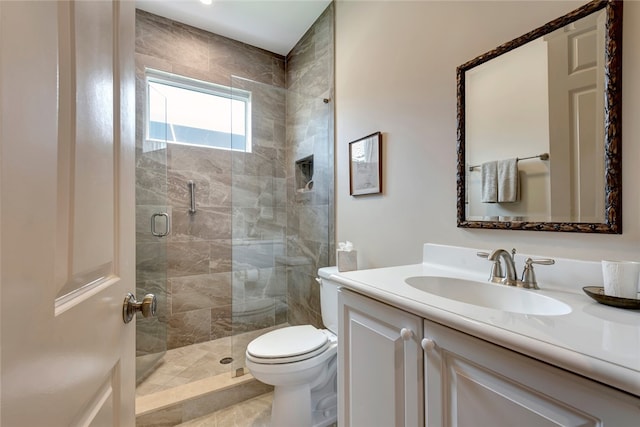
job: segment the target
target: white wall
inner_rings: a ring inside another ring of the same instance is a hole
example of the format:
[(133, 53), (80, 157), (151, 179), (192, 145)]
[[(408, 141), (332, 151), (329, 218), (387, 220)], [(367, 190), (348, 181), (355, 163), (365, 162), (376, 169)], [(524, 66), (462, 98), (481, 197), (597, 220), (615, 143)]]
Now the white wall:
[[(406, 264), (420, 262), (422, 243), (427, 242), (482, 248), (515, 247), (521, 252), (548, 256), (598, 260), (604, 258), (640, 260), (640, 167), (640, 120), (634, 119), (640, 116), (640, 82), (635, 76), (640, 75), (640, 1), (627, 1), (624, 6), (623, 75), (623, 235), (606, 235), (521, 231), (461, 229), (456, 227), (456, 67), (495, 47), (580, 6), (587, 2), (469, 1), (362, 1), (337, 0), (336, 8), (336, 241), (352, 240), (359, 251), (359, 267), (364, 268)], [(356, 198), (349, 196), (348, 143), (376, 131), (383, 132), (384, 194)]]

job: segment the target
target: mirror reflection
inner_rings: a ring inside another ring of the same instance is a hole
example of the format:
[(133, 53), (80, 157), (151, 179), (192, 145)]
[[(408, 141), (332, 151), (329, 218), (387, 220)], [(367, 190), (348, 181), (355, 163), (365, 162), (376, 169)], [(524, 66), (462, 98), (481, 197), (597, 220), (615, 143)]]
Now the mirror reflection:
[[(607, 42), (617, 40), (621, 28), (611, 1), (594, 1), (575, 11), (471, 61), (458, 68), (459, 159), (458, 163), (459, 227), (539, 229), (544, 230), (619, 232), (619, 161), (612, 149), (619, 144), (619, 69), (615, 68), (617, 51)], [(611, 182), (607, 177), (617, 177)]]

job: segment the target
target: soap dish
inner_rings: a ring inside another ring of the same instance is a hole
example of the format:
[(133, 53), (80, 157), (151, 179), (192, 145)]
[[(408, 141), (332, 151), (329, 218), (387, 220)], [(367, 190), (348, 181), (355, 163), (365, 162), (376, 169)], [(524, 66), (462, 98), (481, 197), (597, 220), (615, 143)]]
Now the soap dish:
[(607, 295), (604, 294), (604, 288), (597, 286), (587, 286), (583, 287), (583, 291), (589, 296), (599, 303), (615, 307), (628, 309), (635, 310), (640, 310), (640, 299), (636, 299), (616, 297)]

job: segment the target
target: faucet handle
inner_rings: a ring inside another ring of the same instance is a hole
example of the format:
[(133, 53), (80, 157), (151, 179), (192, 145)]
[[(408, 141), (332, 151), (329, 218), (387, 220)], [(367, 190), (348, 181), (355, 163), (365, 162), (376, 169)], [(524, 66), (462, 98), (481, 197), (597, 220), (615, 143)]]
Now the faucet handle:
[(535, 275), (533, 264), (546, 265), (551, 265), (555, 264), (555, 260), (551, 259), (536, 259), (528, 258), (525, 263), (525, 267), (524, 267), (521, 281), (522, 283), (522, 287), (526, 288), (539, 289)]
[[(501, 283), (504, 278), (504, 274), (502, 268), (499, 258), (494, 261), (490, 261), (493, 263), (489, 279), (490, 282), (497, 283)], [(481, 251), (475, 255), (482, 258), (488, 259), (490, 253)]]
[(548, 258), (534, 259), (529, 258), (527, 261), (529, 261), (533, 264), (547, 265), (551, 265), (555, 264), (555, 260), (553, 259)]

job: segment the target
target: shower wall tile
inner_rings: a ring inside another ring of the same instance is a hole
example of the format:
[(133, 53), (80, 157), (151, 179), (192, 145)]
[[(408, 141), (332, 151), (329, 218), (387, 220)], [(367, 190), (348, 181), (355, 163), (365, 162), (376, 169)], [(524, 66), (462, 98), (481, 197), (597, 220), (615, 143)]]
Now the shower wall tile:
[(286, 324), (288, 322), (289, 310), (287, 302), (287, 298), (285, 294), (285, 296), (276, 298), (275, 317), (275, 324), (278, 325)]
[(210, 257), (209, 253), (210, 247), (210, 243), (205, 241), (195, 241), (191, 242), (167, 242), (167, 266), (166, 264), (167, 277), (171, 278), (181, 276), (188, 276), (196, 274), (204, 274), (209, 272), (209, 261)]
[(224, 75), (228, 78), (233, 74), (228, 71), (233, 68), (236, 61), (235, 57), (237, 56), (239, 51), (242, 51), (242, 42), (237, 41), (215, 34), (211, 34), (212, 41), (209, 47), (210, 68), (220, 70), (219, 74)]
[(136, 247), (136, 260), (137, 280), (157, 280), (166, 277), (166, 266), (167, 252), (166, 243), (163, 241), (159, 241), (155, 242), (137, 242)]
[(304, 305), (299, 302), (295, 302), (289, 301), (288, 306), (289, 313), (288, 316), (288, 323), (291, 325), (297, 325), (310, 324), (320, 329), (326, 328), (323, 325), (321, 316), (319, 311), (311, 310), (308, 305)]
[(148, 354), (160, 353), (166, 349), (166, 334), (163, 333), (163, 330), (158, 323), (163, 322), (158, 318), (141, 318), (136, 320), (136, 356), (142, 356)]
[(234, 174), (232, 181), (232, 195), (234, 207), (256, 207), (269, 206), (268, 199), (273, 199), (273, 179), (270, 177), (239, 174)]
[[(277, 123), (274, 119), (262, 116), (252, 122), (252, 143), (257, 146), (264, 147), (275, 148), (277, 142), (275, 138), (275, 124)], [(277, 144), (281, 146), (283, 144)]]
[[(216, 74), (227, 77), (234, 76), (245, 78), (265, 84), (280, 87), (284, 87), (284, 67), (285, 59), (281, 56), (243, 43), (238, 41), (228, 39), (218, 35), (212, 35), (214, 39), (210, 46), (210, 69)], [(241, 56), (237, 52), (242, 52)]]
[(294, 91), (325, 97), (333, 93), (333, 30), (333, 13), (334, 5), (330, 4), (287, 57), (287, 88)]
[(262, 147), (254, 143), (251, 153), (235, 153), (232, 160), (233, 173), (236, 174), (256, 176), (269, 176), (281, 178), (285, 178), (285, 151), (282, 149), (267, 147)]
[(299, 206), (299, 216), (300, 220), (299, 225), (299, 237), (304, 240), (319, 242), (326, 242), (328, 235), (328, 206), (326, 205)]
[[(321, 327), (319, 288), (315, 280), (317, 269), (334, 263), (335, 257), (328, 252), (333, 246), (333, 127), (334, 102), (325, 103), (323, 98), (332, 99), (334, 90), (333, 67), (333, 21), (334, 5), (330, 4), (320, 17), (287, 56), (286, 76), (287, 88), (292, 95), (287, 98), (287, 114), (285, 170), (286, 174), (285, 186), (288, 195), (286, 213), (287, 220), (286, 235), (288, 257), (297, 257), (308, 260), (307, 264), (289, 267), (287, 278), (287, 292), (288, 320), (291, 325), (308, 323)], [(313, 190), (302, 193), (298, 192), (295, 177), (295, 160), (314, 155)]]
[(209, 62), (209, 38), (206, 32), (197, 30), (192, 27), (142, 11), (138, 10), (136, 15), (145, 17), (136, 21), (136, 51), (151, 56), (165, 60), (172, 63), (187, 64), (196, 69), (207, 70)]
[(279, 57), (272, 57), (273, 80), (272, 84), (277, 87), (286, 87), (286, 80), (285, 76), (286, 70), (286, 62), (285, 58)]
[(228, 208), (203, 207), (196, 204), (197, 210), (193, 215), (185, 210), (174, 210), (172, 230), (170, 241), (174, 242), (183, 241), (197, 241), (221, 239), (231, 239), (231, 216)]
[(215, 340), (221, 338), (231, 336), (233, 331), (232, 328), (232, 304), (215, 307), (211, 309), (211, 340)]
[[(244, 238), (282, 241), (284, 236), (286, 224), (286, 213), (285, 208), (234, 208), (233, 213), (234, 233), (242, 233), (238, 235), (233, 235), (235, 240)], [(247, 230), (243, 232), (236, 230)]]
[(221, 174), (227, 174), (231, 173), (230, 164), (231, 151), (203, 147), (178, 145), (171, 144), (168, 149), (169, 162), (171, 169), (182, 171), (198, 171), (204, 175), (210, 177), (216, 177)]
[(212, 273), (228, 272), (232, 271), (232, 248), (230, 239), (221, 239), (219, 240), (214, 240), (210, 242), (209, 272)]
[[(233, 255), (234, 271), (237, 275), (239, 279), (257, 282), (262, 282), (264, 287), (271, 275), (275, 262), (275, 258), (282, 255), (284, 248), (284, 244), (272, 243), (267, 240), (263, 240), (253, 243), (250, 240), (243, 244), (237, 244), (233, 246)], [(249, 274), (249, 270), (254, 270), (250, 272), (251, 273), (259, 272), (258, 278), (253, 277)]]
[(234, 304), (232, 316), (232, 325), (233, 335), (264, 329), (275, 325), (275, 303), (268, 312), (258, 313), (251, 313), (253, 306), (250, 301), (246, 303), (242, 303)]
[(171, 349), (210, 340), (211, 309), (201, 309), (173, 314), (169, 320), (167, 327), (167, 347)]
[(270, 85), (274, 83), (273, 74), (273, 67), (271, 61), (274, 55), (255, 47), (247, 46), (246, 53), (245, 55), (237, 55), (233, 57), (234, 59), (233, 64), (236, 69), (244, 70), (242, 76), (252, 76), (250, 79)]
[(286, 113), (285, 108), (287, 100), (287, 92), (282, 89), (274, 88), (273, 86), (261, 85), (252, 82), (251, 84), (247, 84), (251, 91), (252, 95), (252, 104), (259, 113), (266, 118), (276, 121), (280, 121), (284, 120)]
[(166, 150), (159, 150), (149, 153), (144, 153), (140, 150), (136, 150), (137, 154), (136, 167), (136, 204), (166, 204), (167, 181), (166, 164)]
[[(145, 70), (148, 68), (169, 73), (173, 72), (173, 63), (164, 59), (143, 53), (136, 48), (135, 56), (136, 82), (145, 83)], [(136, 94), (142, 99), (146, 98), (144, 92)]]
[(173, 314), (200, 309), (229, 305), (231, 302), (231, 272), (221, 273), (207, 274), (176, 277), (168, 279), (168, 282), (171, 295), (171, 313)]

